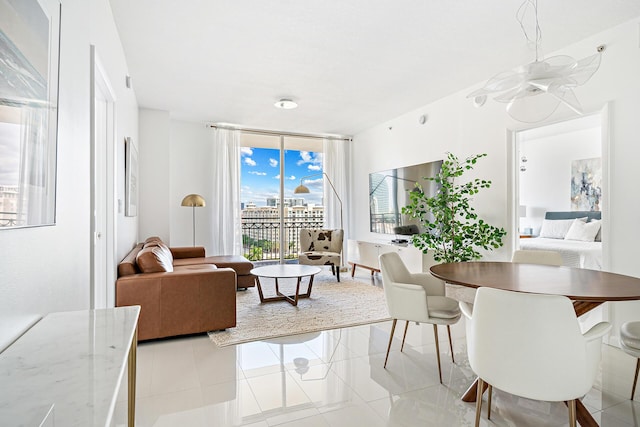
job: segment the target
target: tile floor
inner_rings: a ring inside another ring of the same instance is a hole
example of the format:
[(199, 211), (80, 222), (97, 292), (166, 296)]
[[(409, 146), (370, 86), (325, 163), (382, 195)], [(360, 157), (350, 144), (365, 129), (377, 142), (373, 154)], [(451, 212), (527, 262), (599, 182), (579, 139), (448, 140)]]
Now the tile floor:
[[(303, 427), (450, 426), (473, 426), (476, 406), (461, 401), (460, 397), (475, 377), (467, 362), (463, 320), (452, 327), (456, 364), (452, 363), (444, 327), (440, 333), (444, 385), (439, 384), (432, 326), (410, 324), (404, 351), (399, 353), (401, 331), (397, 331), (386, 371), (382, 368), (391, 322), (387, 322), (219, 348), (204, 335), (141, 343), (138, 352), (136, 425), (141, 427), (200, 426)], [(640, 426), (640, 391), (632, 402), (629, 397), (635, 360), (618, 349), (604, 345), (602, 367), (595, 386), (582, 401), (602, 427)], [(492, 420), (486, 421), (486, 401), (481, 426), (568, 426), (568, 414), (564, 404), (532, 401), (494, 391)], [(126, 384), (122, 386), (118, 400), (113, 425), (126, 426)], [(365, 271), (359, 276), (364, 282), (371, 280)]]

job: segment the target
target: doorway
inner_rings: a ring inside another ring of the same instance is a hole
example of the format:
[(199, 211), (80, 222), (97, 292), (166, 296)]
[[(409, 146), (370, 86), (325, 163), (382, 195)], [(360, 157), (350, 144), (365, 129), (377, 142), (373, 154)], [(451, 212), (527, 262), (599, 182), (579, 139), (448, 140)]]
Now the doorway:
[(90, 50), (91, 66), (90, 76), (91, 80), (90, 108), (91, 120), (91, 193), (90, 222), (91, 226), (90, 237), (90, 309), (114, 307), (115, 301), (115, 189), (115, 101), (114, 92), (98, 57), (95, 47), (92, 45)]

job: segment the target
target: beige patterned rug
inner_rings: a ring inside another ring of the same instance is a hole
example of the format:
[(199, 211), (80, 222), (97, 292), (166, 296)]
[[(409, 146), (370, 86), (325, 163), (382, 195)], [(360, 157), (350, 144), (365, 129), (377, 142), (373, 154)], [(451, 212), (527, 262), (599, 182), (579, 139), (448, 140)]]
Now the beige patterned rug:
[[(297, 307), (285, 301), (270, 302), (261, 304), (256, 286), (237, 293), (237, 326), (223, 331), (209, 332), (210, 339), (220, 347), (247, 342), (278, 337), (379, 322), (389, 320), (383, 289), (354, 280), (349, 277), (341, 277), (340, 284), (328, 273), (323, 272), (315, 277), (310, 298), (299, 299)], [(275, 296), (273, 281), (266, 279), (262, 281), (265, 297)], [(292, 294), (295, 286), (295, 280), (280, 282), (281, 293)], [(307, 278), (302, 281), (300, 293), (305, 293), (307, 289)]]

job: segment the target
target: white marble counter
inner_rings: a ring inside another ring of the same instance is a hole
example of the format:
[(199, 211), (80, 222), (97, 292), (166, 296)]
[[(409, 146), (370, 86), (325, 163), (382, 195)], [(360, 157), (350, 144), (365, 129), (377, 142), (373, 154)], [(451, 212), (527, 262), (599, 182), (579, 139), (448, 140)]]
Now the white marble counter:
[(110, 425), (118, 391), (122, 381), (131, 345), (136, 329), (140, 308), (136, 306), (97, 310), (55, 313), (45, 316), (0, 355), (0, 425), (4, 427), (15, 426), (106, 426)]

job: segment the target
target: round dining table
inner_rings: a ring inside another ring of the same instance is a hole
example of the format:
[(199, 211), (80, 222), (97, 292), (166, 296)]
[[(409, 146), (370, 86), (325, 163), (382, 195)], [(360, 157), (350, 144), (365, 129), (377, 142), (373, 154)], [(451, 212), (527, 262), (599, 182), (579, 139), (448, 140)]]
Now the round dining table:
[[(602, 271), (565, 267), (505, 262), (461, 262), (434, 265), (430, 269), (432, 275), (444, 282), (473, 288), (490, 287), (509, 291), (567, 296), (572, 301), (577, 316), (581, 316), (605, 302), (618, 301), (640, 300), (640, 278)], [(576, 408), (577, 419), (581, 426), (597, 426), (597, 423), (579, 399)], [(463, 395), (462, 401), (472, 402), (476, 400), (477, 379)]]

